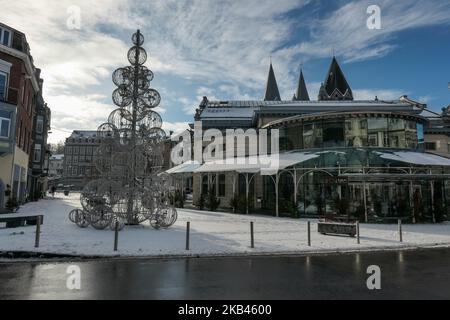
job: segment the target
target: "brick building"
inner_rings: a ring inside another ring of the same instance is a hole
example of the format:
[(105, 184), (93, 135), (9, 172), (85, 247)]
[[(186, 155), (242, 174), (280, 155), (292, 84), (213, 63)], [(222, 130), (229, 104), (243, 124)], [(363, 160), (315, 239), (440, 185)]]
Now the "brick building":
[(66, 185), (70, 185), (72, 189), (81, 190), (86, 183), (94, 179), (98, 178), (98, 172), (95, 166), (95, 158), (96, 150), (100, 144), (100, 139), (97, 135), (97, 131), (90, 131), (74, 130), (70, 137), (66, 139), (64, 151), (63, 174), (63, 183)]
[(19, 202), (24, 202), (27, 197), (27, 181), (29, 162), (29, 157), (32, 152), (33, 144), (32, 135), (34, 118), (36, 110), (36, 97), (40, 90), (39, 82), (25, 35), (21, 32), (0, 23), (0, 121), (1, 125), (0, 144), (0, 208), (4, 206), (9, 198), (15, 199)]

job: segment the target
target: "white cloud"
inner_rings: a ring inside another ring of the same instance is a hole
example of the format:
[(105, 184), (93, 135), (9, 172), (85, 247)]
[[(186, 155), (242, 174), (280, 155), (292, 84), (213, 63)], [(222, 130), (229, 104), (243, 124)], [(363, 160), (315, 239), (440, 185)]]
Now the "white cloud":
[(315, 21), (312, 25), (311, 39), (288, 49), (307, 58), (329, 57), (333, 49), (340, 56), (344, 57), (346, 61), (357, 61), (372, 58), (379, 58), (387, 54), (400, 44), (393, 40), (400, 32), (421, 27), (442, 24), (450, 25), (450, 7), (449, 2), (436, 0), (426, 1), (417, 1), (409, 0), (401, 1), (383, 0), (376, 3), (381, 8), (381, 30), (369, 30), (365, 24), (369, 15), (366, 11), (368, 6), (374, 4), (372, 0), (352, 1), (343, 6), (324, 19)]
[(189, 125), (188, 122), (164, 122), (162, 128), (163, 129), (167, 132), (169, 132), (171, 131), (175, 133), (179, 133), (184, 130), (189, 129)]
[[(402, 44), (394, 38), (402, 31), (439, 24), (450, 24), (450, 7), (447, 1), (404, 1), (382, 0), (377, 3), (381, 8), (382, 30), (367, 30), (366, 25), (368, 1), (349, 2), (334, 11), (310, 15), (302, 14), (302, 22), (298, 16), (286, 15), (294, 9), (302, 10), (309, 0), (287, 0), (274, 2), (270, 0), (224, 1), (206, 1), (202, 0), (180, 1), (157, 0), (147, 1), (128, 0), (76, 1), (28, 0), (14, 1), (0, 0), (2, 11), (2, 22), (26, 33), (36, 64), (42, 71), (45, 98), (52, 109), (54, 127), (63, 130), (94, 128), (105, 120), (112, 107), (109, 103), (111, 87), (111, 74), (114, 69), (127, 63), (126, 54), (130, 44), (130, 34), (139, 27), (145, 36), (150, 68), (158, 75), (173, 77), (194, 87), (191, 91), (170, 82), (157, 88), (163, 95), (164, 105), (157, 109), (167, 117), (177, 110), (181, 110), (190, 121), (204, 94), (211, 100), (226, 99), (261, 99), (267, 75), (269, 56), (272, 55), (280, 91), (284, 99), (291, 99), (297, 81), (299, 61), (331, 56), (332, 48), (346, 61), (361, 60), (384, 56)], [(377, 95), (382, 99), (398, 98), (398, 90), (376, 90), (354, 89), (356, 98), (373, 98)], [(68, 17), (67, 8), (75, 4), (81, 8), (81, 30), (69, 30), (66, 25)], [(319, 84), (310, 83), (310, 98), (316, 98)], [(290, 43), (293, 33), (303, 34), (298, 43)], [(101, 96), (88, 96), (94, 92)]]
[(379, 100), (397, 100), (403, 95), (407, 94), (408, 93), (400, 90), (384, 89), (354, 89), (356, 90), (352, 90), (355, 100), (374, 100), (376, 96)]
[(52, 116), (51, 121), (52, 133), (49, 137), (49, 142), (52, 143), (58, 142), (70, 135), (71, 130), (96, 130), (98, 126), (106, 121), (108, 116), (115, 108), (111, 105), (102, 103), (97, 99), (101, 99), (104, 96), (94, 95), (79, 96), (63, 95), (59, 95), (55, 96), (47, 96), (48, 104), (56, 107), (52, 109)]

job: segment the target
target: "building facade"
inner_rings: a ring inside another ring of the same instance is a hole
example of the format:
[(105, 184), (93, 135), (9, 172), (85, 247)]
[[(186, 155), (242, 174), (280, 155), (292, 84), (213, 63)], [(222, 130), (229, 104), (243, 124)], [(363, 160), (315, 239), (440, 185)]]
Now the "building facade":
[(430, 121), (431, 125), (425, 129), (425, 148), (428, 152), (432, 153), (449, 158), (450, 158), (450, 106), (442, 109), (442, 114), (432, 113), (427, 115)]
[(81, 190), (86, 184), (88, 182), (94, 179), (98, 178), (99, 173), (96, 167), (95, 163), (97, 148), (99, 147), (101, 138), (98, 136), (97, 131), (89, 131), (75, 130), (65, 141), (63, 168), (63, 181), (64, 185), (68, 185), (75, 190)]
[(55, 155), (51, 155), (49, 159), (49, 163), (48, 176), (53, 179), (55, 178), (59, 178), (63, 176), (64, 168), (63, 164), (64, 162), (64, 154), (53, 154)]
[[(196, 112), (195, 121), (201, 124), (203, 134), (209, 129), (215, 129), (222, 134), (228, 129), (238, 128), (256, 131), (256, 139), (247, 141), (244, 157), (234, 154), (234, 158), (206, 160), (195, 154), (208, 149), (219, 155), (221, 151), (239, 148), (238, 144), (209, 147), (209, 142), (203, 142), (202, 149), (194, 148), (194, 160), (173, 168), (168, 171), (176, 180), (190, 173), (193, 177), (194, 203), (199, 204), (210, 198), (211, 193), (220, 200), (220, 208), (246, 213), (255, 212), (296, 217), (337, 216), (354, 217), (363, 221), (383, 220), (402, 218), (413, 222), (424, 221), (440, 221), (446, 217), (450, 198), (450, 160), (425, 151), (425, 132), (435, 125), (425, 115), (427, 107), (404, 96), (397, 100), (385, 101), (375, 98), (369, 101), (355, 101), (350, 87), (337, 61), (333, 58), (316, 101), (310, 101), (302, 71), (293, 100), (281, 100), (272, 65), (270, 67), (264, 98), (260, 101), (210, 101), (205, 97)], [(259, 161), (262, 157), (249, 146), (260, 146), (261, 129), (267, 129), (270, 142), (273, 130), (277, 128), (279, 149), (274, 156), (276, 166), (267, 168)]]
[(35, 115), (33, 123), (32, 142), (33, 140), (32, 152), (30, 156), (28, 175), (28, 192), (30, 200), (35, 201), (44, 197), (45, 193), (48, 189), (48, 171), (50, 152), (50, 148), (47, 142), (48, 134), (50, 129), (51, 115), (50, 109), (45, 102), (42, 96), (43, 81), (40, 77), (40, 69), (36, 69), (36, 77), (38, 78), (40, 90), (36, 96)]
[(33, 150), (33, 123), (36, 110), (36, 98), (40, 90), (39, 82), (27, 41), (24, 34), (8, 26), (0, 24), (0, 121), (1, 125), (0, 132), (0, 208), (4, 207), (9, 198), (22, 204), (28, 197), (27, 181), (29, 172), (30, 156)]

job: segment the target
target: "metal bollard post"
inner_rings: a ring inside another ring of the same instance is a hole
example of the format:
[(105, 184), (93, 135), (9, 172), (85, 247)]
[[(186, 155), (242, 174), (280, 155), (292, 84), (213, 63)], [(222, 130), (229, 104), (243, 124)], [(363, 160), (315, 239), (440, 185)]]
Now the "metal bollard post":
[(311, 230), (310, 221), (308, 221), (307, 224), (307, 230), (308, 242), (308, 246), (311, 246)]
[(40, 230), (41, 220), (41, 216), (38, 216), (36, 223), (36, 227), (35, 244), (35, 248), (37, 248), (39, 247), (40, 239)]
[(357, 240), (357, 244), (360, 244), (360, 228), (359, 221), (357, 221), (356, 224)]
[(254, 248), (254, 223), (252, 220), (250, 223), (251, 240), (251, 248)]
[(398, 225), (399, 241), (402, 242), (403, 242), (402, 231), (402, 220), (400, 219), (398, 219)]
[(118, 249), (118, 242), (119, 226), (119, 221), (116, 221), (115, 224), (115, 230), (114, 247), (114, 251), (117, 251)]
[(190, 250), (189, 246), (190, 242), (189, 244), (190, 230), (190, 222), (187, 222), (186, 237), (186, 250)]

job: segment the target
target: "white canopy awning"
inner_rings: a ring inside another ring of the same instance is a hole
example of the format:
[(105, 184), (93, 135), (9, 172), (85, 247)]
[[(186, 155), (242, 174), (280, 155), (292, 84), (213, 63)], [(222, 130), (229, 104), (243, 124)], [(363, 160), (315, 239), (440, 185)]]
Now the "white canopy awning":
[(240, 157), (207, 162), (193, 172), (197, 173), (220, 172), (256, 173), (260, 173), (262, 175), (273, 175), (280, 171), (289, 167), (320, 156), (318, 154), (305, 152), (290, 152), (288, 153), (259, 156)]
[(165, 171), (165, 173), (170, 174), (175, 174), (192, 173), (201, 166), (197, 161), (188, 161), (183, 163)]
[(380, 157), (387, 160), (392, 160), (417, 165), (440, 166), (450, 166), (450, 159), (436, 155), (427, 153), (416, 152), (404, 151), (398, 151), (390, 153), (384, 152), (376, 152)]

